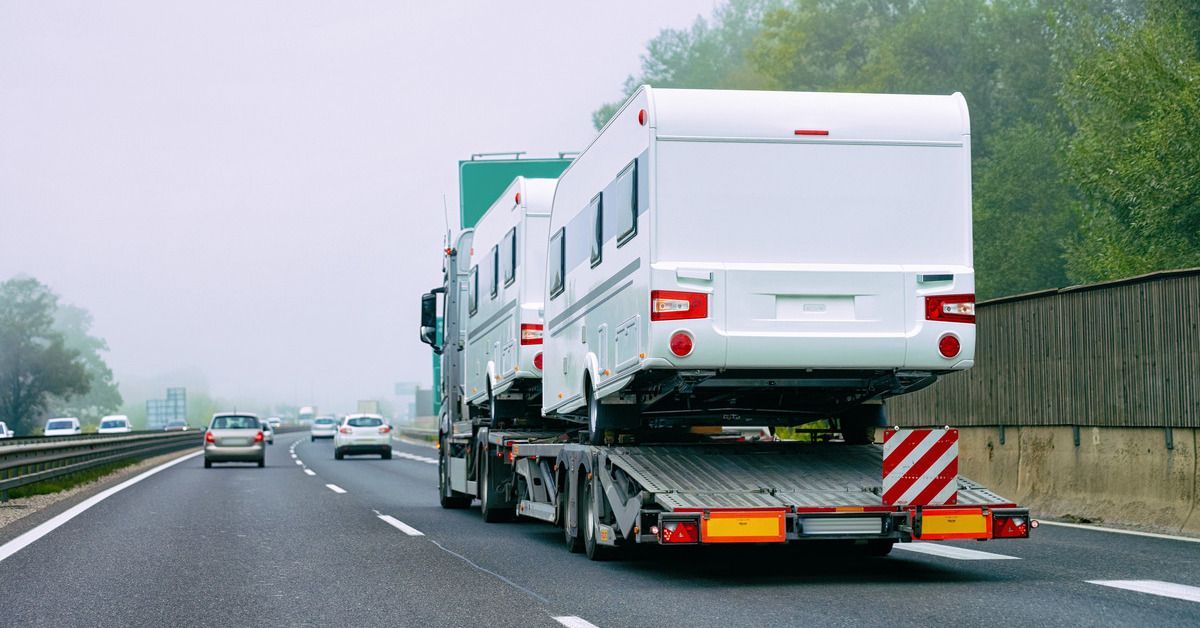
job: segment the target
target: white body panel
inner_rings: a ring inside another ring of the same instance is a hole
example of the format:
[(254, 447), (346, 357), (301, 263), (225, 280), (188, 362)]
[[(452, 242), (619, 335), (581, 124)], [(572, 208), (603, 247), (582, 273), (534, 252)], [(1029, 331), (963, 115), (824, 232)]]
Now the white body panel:
[(116, 434), (132, 432), (132, 427), (126, 415), (110, 415), (102, 418), (97, 431), (98, 434)]
[[(563, 291), (552, 295), (554, 268), (548, 268), (543, 411), (548, 415), (576, 412), (584, 403), (584, 379), (590, 379), (602, 398), (622, 389), (645, 370), (745, 370), (768, 376), (814, 369), (947, 372), (973, 365), (974, 324), (925, 320), (925, 295), (974, 293), (971, 227), (969, 122), (963, 97), (652, 89), (643, 86), (559, 179), (550, 226), (551, 242), (562, 228), (565, 242)], [(651, 290), (707, 293), (708, 315), (701, 319), (650, 322)], [(622, 171), (637, 161), (637, 234), (619, 242), (608, 197), (625, 191), (614, 185)], [(591, 262), (591, 199), (603, 191), (603, 244), (599, 263)], [(694, 351), (681, 359), (669, 351), (669, 337), (681, 329), (694, 336)], [(938, 354), (938, 339), (948, 332), (961, 339), (961, 351), (951, 360)]]
[[(48, 420), (45, 428), (43, 432), (43, 436), (62, 436), (77, 435), (81, 434), (81, 428), (79, 420), (76, 418), (67, 417), (69, 418), (57, 418)], [(53, 429), (49, 426), (55, 425)]]
[(542, 350), (541, 343), (521, 344), (521, 324), (542, 325), (542, 317), (546, 246), (550, 209), (556, 181), (552, 179), (528, 179), (518, 176), (475, 226), (471, 246), (468, 282), (465, 354), (465, 395), (469, 403), (487, 405), (489, 385), (495, 395), (506, 394), (516, 383), (535, 387), (540, 381), (541, 371), (534, 366), (534, 356)]

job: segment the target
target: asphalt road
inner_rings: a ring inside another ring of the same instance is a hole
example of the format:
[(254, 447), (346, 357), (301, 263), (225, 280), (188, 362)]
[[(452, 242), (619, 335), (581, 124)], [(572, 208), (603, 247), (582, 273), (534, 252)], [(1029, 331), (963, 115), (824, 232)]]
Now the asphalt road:
[(201, 458), (190, 459), (118, 492), (0, 563), (0, 625), (350, 625), (475, 626), (593, 624), (597, 626), (864, 625), (1200, 625), (1200, 602), (1096, 584), (1090, 581), (1143, 580), (1186, 586), (1173, 592), (1187, 596), (1200, 586), (1200, 543), (1042, 526), (1031, 540), (938, 544), (949, 556), (898, 548), (887, 558), (856, 557), (802, 547), (653, 548), (614, 562), (595, 563), (564, 549), (558, 529), (539, 522), (484, 524), (477, 510), (445, 511), (437, 504), (435, 450), (399, 443), (393, 460), (365, 457), (334, 461), (331, 442), (281, 434), (269, 452), (267, 469), (232, 465), (203, 470)]

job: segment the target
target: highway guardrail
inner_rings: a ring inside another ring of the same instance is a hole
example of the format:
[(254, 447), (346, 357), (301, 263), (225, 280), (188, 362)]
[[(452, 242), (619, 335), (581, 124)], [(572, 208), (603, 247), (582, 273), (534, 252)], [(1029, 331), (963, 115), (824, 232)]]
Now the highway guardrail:
[(7, 490), (129, 459), (144, 458), (201, 445), (203, 430), (189, 430), (178, 432), (145, 432), (114, 435), (86, 435), (82, 436), (16, 439), (0, 443), (0, 501), (7, 500)]
[(411, 426), (400, 426), (395, 429), (400, 435), (419, 440), (435, 441), (437, 437), (438, 430), (434, 428), (422, 428)]

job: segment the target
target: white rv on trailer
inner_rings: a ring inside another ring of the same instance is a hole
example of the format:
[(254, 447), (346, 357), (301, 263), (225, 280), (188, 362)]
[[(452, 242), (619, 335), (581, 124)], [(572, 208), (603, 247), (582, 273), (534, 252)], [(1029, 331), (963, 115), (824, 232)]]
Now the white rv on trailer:
[(467, 402), (479, 408), (486, 408), (486, 415), (502, 425), (531, 413), (536, 416), (540, 413), (542, 356), (541, 351), (543, 323), (542, 317), (546, 245), (555, 180), (517, 177), (475, 225), (469, 264), (466, 329), (466, 381), (464, 386)]
[(975, 355), (969, 120), (964, 97), (639, 88), (560, 178), (552, 211), (548, 254), (543, 411), (546, 416), (587, 420), (592, 442), (643, 426), (749, 423), (787, 425), (828, 417), (840, 420), (847, 438), (864, 442), (882, 419), (882, 399), (929, 385), (941, 374), (971, 367)]

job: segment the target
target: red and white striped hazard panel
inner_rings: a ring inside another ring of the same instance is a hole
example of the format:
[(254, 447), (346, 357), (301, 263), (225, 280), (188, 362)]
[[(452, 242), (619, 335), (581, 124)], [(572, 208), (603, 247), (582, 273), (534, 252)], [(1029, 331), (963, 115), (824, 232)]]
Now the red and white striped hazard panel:
[(891, 429), (884, 432), (883, 491), (883, 503), (890, 505), (953, 505), (957, 503), (958, 445), (958, 429)]

